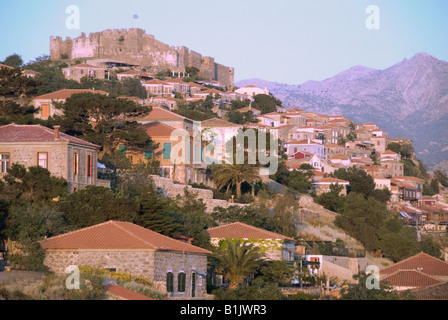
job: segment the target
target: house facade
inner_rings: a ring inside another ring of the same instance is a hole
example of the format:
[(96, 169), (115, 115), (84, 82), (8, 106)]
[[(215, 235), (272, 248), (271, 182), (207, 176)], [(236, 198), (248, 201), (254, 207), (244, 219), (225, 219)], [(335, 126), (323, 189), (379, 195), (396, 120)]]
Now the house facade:
[(76, 65), (71, 66), (61, 69), (66, 79), (74, 80), (80, 83), (84, 77), (95, 79), (101, 79), (103, 80), (107, 78), (107, 70), (108, 69), (83, 63)]
[(207, 229), (213, 246), (218, 247), (222, 240), (241, 241), (246, 241), (259, 248), (264, 255), (266, 260), (273, 260), (294, 261), (294, 257), (296, 240), (292, 238), (239, 222), (236, 222)]
[(61, 115), (62, 111), (56, 108), (55, 103), (60, 102), (58, 103), (64, 102), (74, 94), (85, 93), (92, 93), (99, 94), (108, 95), (108, 93), (104, 91), (100, 90), (82, 89), (63, 89), (57, 91), (39, 96), (33, 99), (33, 104), (36, 109), (40, 109), (35, 113), (34, 118), (47, 119), (56, 115)]
[(44, 264), (57, 274), (65, 274), (67, 267), (71, 265), (78, 266), (92, 266), (143, 277), (152, 282), (158, 291), (165, 293), (172, 299), (202, 299), (206, 294), (207, 257), (211, 252), (182, 241), (170, 238), (145, 228), (128, 222), (114, 221), (109, 221), (89, 227), (46, 239), (39, 243), (46, 253)]
[(52, 175), (64, 178), (68, 183), (69, 193), (83, 188), (88, 185), (97, 185), (100, 181), (97, 180), (97, 163), (99, 146), (77, 138), (61, 133), (58, 126), (52, 129), (38, 125), (22, 125), (10, 124), (0, 127), (0, 152), (1, 166), (0, 177), (7, 173), (7, 169), (14, 163), (22, 164), (26, 167), (35, 166), (40, 166), (49, 170)]

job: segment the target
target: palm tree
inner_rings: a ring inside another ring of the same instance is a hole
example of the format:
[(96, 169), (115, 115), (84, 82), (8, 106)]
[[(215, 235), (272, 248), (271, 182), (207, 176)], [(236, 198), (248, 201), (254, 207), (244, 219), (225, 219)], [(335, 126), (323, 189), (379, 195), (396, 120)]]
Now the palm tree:
[(223, 275), (223, 277), (229, 280), (230, 284), (229, 288), (233, 289), (237, 288), (240, 283), (250, 275), (254, 273), (259, 266), (263, 256), (259, 249), (252, 244), (247, 243), (247, 241), (242, 242), (239, 240), (235, 241), (227, 240), (223, 240), (218, 248), (213, 253), (212, 257), (216, 259), (216, 263), (215, 267), (217, 272)]
[(241, 196), (241, 186), (243, 182), (248, 182), (252, 187), (252, 193), (254, 193), (254, 186), (256, 181), (261, 180), (257, 172), (257, 168), (255, 166), (248, 164), (237, 164), (227, 164), (217, 165), (212, 168), (212, 175), (213, 179), (216, 184), (218, 189), (220, 189), (227, 186), (226, 192), (228, 192), (230, 187), (235, 184), (238, 198), (242, 197)]

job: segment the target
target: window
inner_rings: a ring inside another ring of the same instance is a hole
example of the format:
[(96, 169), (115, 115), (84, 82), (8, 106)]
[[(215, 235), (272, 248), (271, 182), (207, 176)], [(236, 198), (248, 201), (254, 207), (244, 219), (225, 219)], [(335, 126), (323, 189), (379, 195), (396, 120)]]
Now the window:
[(74, 153), (73, 164), (73, 172), (74, 174), (78, 174), (79, 170), (79, 155), (78, 153)]
[(38, 160), (38, 166), (40, 166), (44, 168), (48, 169), (48, 153), (46, 152), (38, 152), (37, 156)]
[(87, 175), (88, 177), (92, 176), (92, 157), (93, 156), (89, 155), (87, 157)]
[(173, 272), (169, 271), (170, 272), (167, 272), (166, 284), (166, 288), (167, 292), (174, 292), (174, 276)]
[(7, 173), (7, 170), (9, 166), (9, 162), (10, 158), (9, 157), (9, 153), (0, 153), (0, 173)]
[(164, 143), (163, 146), (163, 159), (170, 159), (171, 157), (171, 143)]
[(49, 104), (45, 104), (41, 106), (41, 116), (44, 118), (48, 118), (50, 115), (50, 109)]
[(186, 280), (186, 274), (184, 272), (180, 272), (178, 276), (178, 292), (180, 293), (185, 292)]

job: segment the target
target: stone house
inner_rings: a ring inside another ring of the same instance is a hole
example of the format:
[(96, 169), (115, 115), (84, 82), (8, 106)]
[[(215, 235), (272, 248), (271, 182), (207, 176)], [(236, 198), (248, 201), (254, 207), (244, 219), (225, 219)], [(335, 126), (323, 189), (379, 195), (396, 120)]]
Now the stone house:
[(39, 165), (49, 170), (52, 175), (61, 177), (67, 180), (70, 193), (89, 185), (95, 185), (99, 184), (104, 185), (103, 181), (97, 180), (97, 163), (99, 146), (75, 137), (59, 132), (59, 126), (52, 129), (39, 125), (22, 125), (11, 124), (0, 127), (0, 156), (1, 166), (0, 177), (7, 172), (7, 168), (14, 163), (22, 164), (26, 167)]
[(152, 96), (173, 97), (174, 97), (174, 85), (175, 84), (164, 81), (158, 79), (154, 79), (143, 83), (142, 86), (145, 87), (148, 93), (148, 97)]
[(329, 161), (331, 156), (338, 154), (345, 154), (345, 147), (341, 145), (337, 144), (332, 144), (328, 143), (330, 144), (324, 144), (325, 149), (326, 161)]
[(64, 102), (74, 94), (85, 93), (94, 93), (106, 95), (110, 94), (102, 90), (80, 89), (63, 89), (57, 91), (39, 96), (33, 99), (33, 104), (36, 109), (39, 109), (37, 113), (35, 113), (35, 117), (42, 119), (47, 119), (56, 115), (60, 115), (62, 111), (56, 108), (54, 102)]
[(319, 179), (319, 180), (312, 182), (313, 188), (316, 192), (317, 196), (323, 193), (326, 193), (331, 191), (330, 186), (333, 185), (342, 185), (343, 187), (339, 194), (340, 195), (347, 195), (347, 189), (349, 185), (349, 181), (333, 178), (329, 177), (327, 178)]
[(159, 291), (166, 293), (173, 299), (184, 299), (203, 298), (206, 294), (207, 257), (211, 252), (182, 241), (173, 239), (129, 222), (113, 221), (109, 221), (43, 240), (40, 243), (46, 254), (44, 264), (57, 274), (64, 274), (69, 265), (82, 266), (93, 266), (143, 277), (152, 282)]
[(392, 193), (397, 193), (399, 198), (405, 201), (419, 201), (422, 197), (424, 180), (416, 177), (404, 176), (396, 176), (391, 179)]
[(90, 65), (85, 63), (80, 64), (71, 66), (61, 69), (66, 79), (73, 80), (82, 83), (82, 78), (86, 77), (94, 79), (100, 79), (102, 80), (107, 79), (106, 73), (108, 73), (107, 69), (102, 67)]
[(347, 126), (343, 124), (331, 122), (326, 124), (319, 127), (319, 131), (323, 133), (325, 143), (332, 144), (338, 144), (340, 138), (345, 140), (346, 136), (350, 133), (350, 128)]
[(259, 247), (265, 256), (265, 260), (273, 260), (294, 261), (294, 256), (296, 240), (292, 238), (239, 222), (235, 222), (233, 223), (227, 224), (207, 229), (212, 245), (216, 247), (219, 246), (222, 240), (231, 240), (235, 241), (239, 240), (251, 243), (255, 246)]
[(384, 158), (380, 160), (380, 164), (382, 168), (383, 166), (385, 176), (391, 178), (397, 176), (403, 176), (404, 172), (404, 164), (399, 161), (395, 160), (392, 158)]
[(351, 157), (348, 156), (344, 154), (335, 154), (330, 157), (330, 163), (335, 164), (339, 164), (344, 167), (349, 167), (352, 165), (351, 161)]

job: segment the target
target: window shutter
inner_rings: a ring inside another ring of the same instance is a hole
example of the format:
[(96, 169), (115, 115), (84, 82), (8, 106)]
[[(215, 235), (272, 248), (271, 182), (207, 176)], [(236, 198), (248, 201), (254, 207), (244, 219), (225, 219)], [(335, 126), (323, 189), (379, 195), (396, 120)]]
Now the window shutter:
[(163, 159), (170, 159), (171, 157), (171, 143), (164, 143), (163, 146)]
[(186, 276), (186, 274), (184, 273), (179, 273), (178, 278), (178, 292), (185, 292)]
[(168, 272), (167, 275), (166, 284), (167, 288), (167, 292), (174, 292), (174, 276), (172, 272)]

